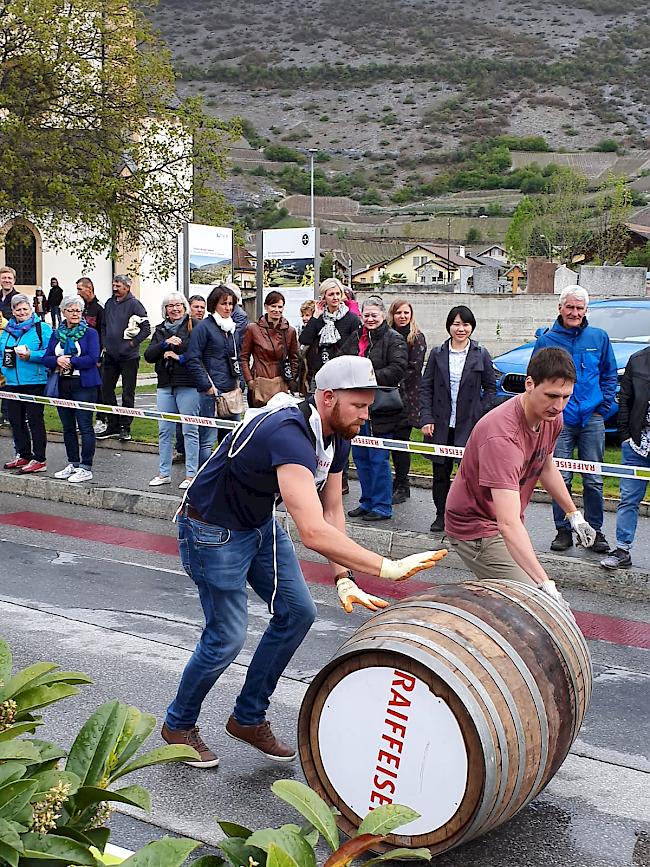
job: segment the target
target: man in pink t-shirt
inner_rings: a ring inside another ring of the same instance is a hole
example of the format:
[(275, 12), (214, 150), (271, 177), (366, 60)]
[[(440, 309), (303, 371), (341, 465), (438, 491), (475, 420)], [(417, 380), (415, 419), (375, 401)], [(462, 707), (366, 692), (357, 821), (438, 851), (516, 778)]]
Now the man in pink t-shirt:
[(524, 524), (524, 512), (537, 482), (560, 504), (582, 544), (587, 547), (594, 543), (595, 532), (576, 508), (552, 457), (555, 443), (562, 429), (562, 412), (572, 393), (577, 374), (571, 356), (564, 350), (548, 347), (532, 357), (528, 367), (524, 393), (495, 408), (480, 420), (470, 435), (459, 470), (452, 484), (446, 504), (445, 527), (450, 543), (464, 562), (479, 578), (516, 580), (539, 587), (561, 601), (561, 596), (539, 562)]

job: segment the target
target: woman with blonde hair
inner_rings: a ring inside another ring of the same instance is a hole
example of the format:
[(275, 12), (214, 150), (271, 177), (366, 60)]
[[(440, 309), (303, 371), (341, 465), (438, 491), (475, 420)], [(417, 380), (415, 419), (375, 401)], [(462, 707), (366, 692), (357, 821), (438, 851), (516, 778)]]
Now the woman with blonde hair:
[[(411, 303), (405, 299), (396, 299), (389, 307), (387, 319), (389, 325), (406, 340), (408, 355), (407, 373), (400, 384), (400, 392), (405, 411), (404, 424), (394, 431), (394, 439), (409, 441), (414, 427), (420, 428), (420, 418), (419, 397), (423, 366), (427, 348), (425, 336), (418, 327)], [(391, 454), (395, 471), (393, 486), (393, 504), (403, 504), (410, 496), (409, 472), (410, 468), (410, 452), (393, 451)]]
[[(154, 365), (157, 378), (157, 408), (159, 412), (199, 416), (199, 394), (194, 384), (194, 379), (185, 362), (192, 331), (192, 321), (188, 303), (185, 297), (177, 292), (171, 292), (164, 297), (162, 303), (163, 321), (155, 328), (151, 341), (144, 354), (145, 359)], [(149, 486), (171, 485), (172, 443), (176, 422), (159, 420), (159, 474), (150, 481)], [(183, 433), (185, 448), (185, 479), (178, 485), (182, 489), (186, 488), (198, 471), (199, 455), (199, 437), (197, 425), (183, 423)]]
[(313, 354), (314, 360), (314, 374), (329, 360), (340, 355), (356, 355), (358, 350), (358, 331), (360, 324), (359, 317), (352, 313), (345, 302), (345, 290), (343, 284), (336, 278), (328, 278), (321, 283), (319, 289), (320, 300), (317, 302), (315, 314), (304, 327), (299, 337), (300, 344), (309, 348), (316, 347)]

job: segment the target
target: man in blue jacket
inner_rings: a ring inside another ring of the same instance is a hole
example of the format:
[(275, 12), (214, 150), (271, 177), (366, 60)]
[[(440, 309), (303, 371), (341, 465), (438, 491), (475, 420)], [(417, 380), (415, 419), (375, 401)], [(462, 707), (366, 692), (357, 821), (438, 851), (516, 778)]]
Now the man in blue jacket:
[[(617, 385), (617, 371), (615, 357), (607, 334), (604, 330), (588, 325), (587, 315), (589, 297), (587, 291), (578, 285), (570, 285), (563, 290), (559, 299), (559, 315), (551, 328), (537, 339), (533, 354), (546, 347), (560, 347), (570, 354), (576, 367), (577, 379), (572, 396), (563, 414), (564, 424), (554, 452), (556, 458), (571, 458), (576, 447), (579, 460), (602, 462), (605, 444), (605, 430), (604, 419), (614, 399)], [(603, 488), (601, 475), (583, 474), (585, 520), (597, 531), (592, 550), (596, 553), (608, 553), (609, 546), (602, 531), (603, 519)], [(561, 508), (553, 501), (553, 512), (557, 534), (551, 545), (552, 551), (564, 551), (573, 546), (572, 530)], [(562, 475), (570, 493), (573, 473), (563, 470)]]

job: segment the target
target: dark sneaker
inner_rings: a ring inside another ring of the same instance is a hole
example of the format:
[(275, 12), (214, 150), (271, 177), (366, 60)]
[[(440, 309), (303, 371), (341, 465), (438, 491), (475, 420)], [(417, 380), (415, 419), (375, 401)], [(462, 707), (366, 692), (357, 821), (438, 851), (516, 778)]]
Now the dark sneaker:
[(111, 438), (119, 438), (119, 431), (107, 429), (102, 432), (94, 434), (97, 440), (103, 440)]
[(384, 515), (380, 513), (374, 511), (370, 511), (365, 513), (362, 517), (363, 521), (372, 522), (379, 521), (390, 520), (392, 516), (390, 515)]
[(596, 537), (594, 542), (592, 546), (588, 549), (595, 553), (600, 554), (605, 554), (610, 551), (610, 547), (603, 533), (599, 531), (596, 531)]
[(184, 763), (192, 767), (205, 768), (217, 767), (219, 763), (219, 758), (208, 747), (199, 735), (199, 728), (196, 726), (186, 730), (172, 730), (164, 723), (161, 730), (161, 737), (169, 744), (173, 744), (189, 746), (195, 749), (200, 756), (200, 760), (185, 760)]
[(130, 441), (132, 438), (129, 428), (121, 427), (119, 432), (119, 441)]
[(367, 511), (360, 506), (347, 512), (348, 516), (354, 518), (363, 516), (367, 514)]
[(296, 750), (279, 740), (273, 733), (267, 719), (259, 725), (242, 725), (231, 715), (225, 727), (226, 733), (234, 739), (252, 746), (273, 761), (282, 762), (289, 762), (294, 760), (296, 756)]
[(551, 542), (550, 550), (553, 551), (559, 552), (567, 550), (573, 546), (572, 532), (561, 527), (557, 532), (555, 539)]
[(615, 550), (611, 551), (607, 557), (600, 561), (601, 566), (607, 569), (614, 570), (620, 568), (628, 568), (632, 566), (631, 556), (628, 550), (617, 548)]
[(393, 493), (392, 500), (392, 504), (402, 504), (406, 502), (410, 497), (410, 489), (408, 486), (404, 486), (400, 485), (395, 488)]
[(172, 464), (184, 464), (185, 462), (186, 455), (183, 453), (176, 452), (173, 456), (172, 460)]
[(437, 516), (430, 526), (430, 533), (444, 532), (444, 517)]

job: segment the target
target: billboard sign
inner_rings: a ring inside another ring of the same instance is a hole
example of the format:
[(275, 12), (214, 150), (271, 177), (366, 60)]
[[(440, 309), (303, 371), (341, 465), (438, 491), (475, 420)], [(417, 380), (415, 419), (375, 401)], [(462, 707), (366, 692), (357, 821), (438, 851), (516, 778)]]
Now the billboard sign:
[(189, 223), (184, 227), (181, 258), (183, 266), (178, 270), (184, 276), (182, 289), (186, 295), (199, 294), (206, 298), (211, 287), (220, 282), (232, 282), (233, 266), (233, 232), (231, 228)]
[(263, 300), (270, 290), (277, 289), (285, 296), (284, 316), (295, 328), (301, 324), (300, 307), (303, 301), (315, 298), (316, 269), (318, 260), (318, 230), (312, 227), (307, 228), (264, 230), (258, 238), (258, 310), (262, 309)]

